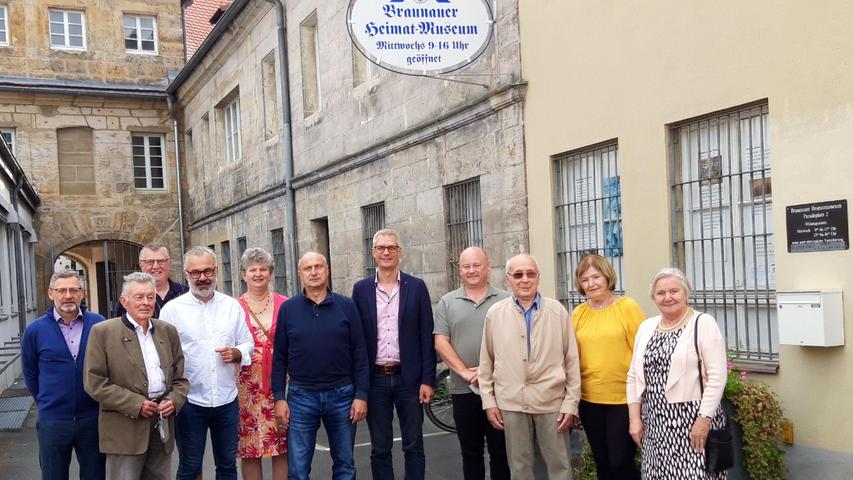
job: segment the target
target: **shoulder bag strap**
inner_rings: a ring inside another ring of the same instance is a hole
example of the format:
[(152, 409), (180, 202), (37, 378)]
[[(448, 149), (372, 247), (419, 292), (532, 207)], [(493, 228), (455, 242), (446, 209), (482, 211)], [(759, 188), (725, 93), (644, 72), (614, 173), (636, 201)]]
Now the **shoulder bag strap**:
[(705, 313), (700, 313), (697, 317), (694, 323), (694, 346), (697, 356), (697, 363), (699, 371), (700, 393), (704, 397), (704, 385), (703, 376), (702, 361), (698, 346), (698, 324), (699, 318)]

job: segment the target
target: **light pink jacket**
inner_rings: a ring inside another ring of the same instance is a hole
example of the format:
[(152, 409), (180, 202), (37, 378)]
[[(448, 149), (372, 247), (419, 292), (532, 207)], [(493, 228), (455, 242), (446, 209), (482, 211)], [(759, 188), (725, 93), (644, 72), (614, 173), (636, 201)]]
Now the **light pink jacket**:
[[(713, 417), (724, 393), (727, 374), (727, 363), (725, 341), (715, 319), (710, 315), (695, 311), (680, 335), (673, 353), (664, 396), (670, 404), (701, 399), (699, 413), (704, 416)], [(640, 326), (635, 338), (633, 356), (627, 378), (627, 400), (629, 404), (640, 403), (645, 389), (644, 364), (644, 356), (646, 348), (661, 319), (659, 315), (645, 320)], [(694, 330), (697, 318), (700, 314), (698, 329), (698, 345), (703, 364), (705, 384), (704, 396), (700, 394), (699, 373), (694, 345)]]

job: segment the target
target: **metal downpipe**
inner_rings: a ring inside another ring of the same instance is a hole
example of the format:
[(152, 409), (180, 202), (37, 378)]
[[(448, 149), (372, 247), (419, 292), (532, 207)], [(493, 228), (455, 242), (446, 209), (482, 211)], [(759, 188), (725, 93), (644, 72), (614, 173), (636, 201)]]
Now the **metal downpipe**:
[(173, 94), (167, 94), (167, 103), (168, 109), (173, 125), (173, 134), (176, 168), (177, 198), (178, 205), (179, 223), (180, 254), (181, 256), (187, 251), (186, 247), (184, 231), (184, 216), (182, 196), (182, 184), (179, 139), (179, 132), (177, 118), (174, 108), (173, 99)]

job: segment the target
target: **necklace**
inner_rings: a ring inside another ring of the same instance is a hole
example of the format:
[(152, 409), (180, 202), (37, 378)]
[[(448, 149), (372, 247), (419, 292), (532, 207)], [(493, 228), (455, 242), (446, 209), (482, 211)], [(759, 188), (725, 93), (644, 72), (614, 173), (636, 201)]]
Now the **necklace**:
[(657, 327), (659, 331), (666, 332), (671, 331), (679, 327), (685, 320), (692, 311), (689, 307), (688, 307), (683, 316), (674, 324), (670, 326), (666, 327), (662, 326), (660, 321)]
[(600, 310), (605, 308), (611, 305), (617, 300), (617, 295), (611, 294), (608, 299), (603, 302), (599, 305), (597, 305), (592, 302), (588, 300), (587, 302), (590, 307), (594, 310)]
[[(249, 306), (249, 301), (251, 297), (250, 297), (248, 293), (245, 296), (246, 301), (246, 305), (250, 312), (255, 316), (259, 316), (265, 312), (266, 312), (269, 307), (270, 303), (271, 295), (268, 293), (266, 297), (264, 307), (260, 310), (256, 312), (252, 310), (251, 306)], [(252, 301), (256, 301), (253, 298)]]

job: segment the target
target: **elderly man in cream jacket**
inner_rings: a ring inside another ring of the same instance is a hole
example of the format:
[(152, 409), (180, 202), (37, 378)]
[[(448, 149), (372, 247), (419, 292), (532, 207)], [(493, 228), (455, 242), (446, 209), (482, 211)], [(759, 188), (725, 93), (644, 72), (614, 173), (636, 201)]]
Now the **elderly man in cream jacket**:
[(486, 314), (480, 354), (479, 381), (483, 407), (490, 423), (497, 429), (505, 432), (508, 461), (513, 479), (533, 479), (533, 447), (535, 435), (548, 470), (548, 478), (554, 480), (572, 479), (567, 430), (575, 424), (580, 396), (580, 376), (578, 350), (570, 315), (559, 301), (541, 296), (538, 291), (539, 270), (535, 259), (528, 255), (518, 255), (507, 261), (506, 278), (513, 295), (493, 305)]

